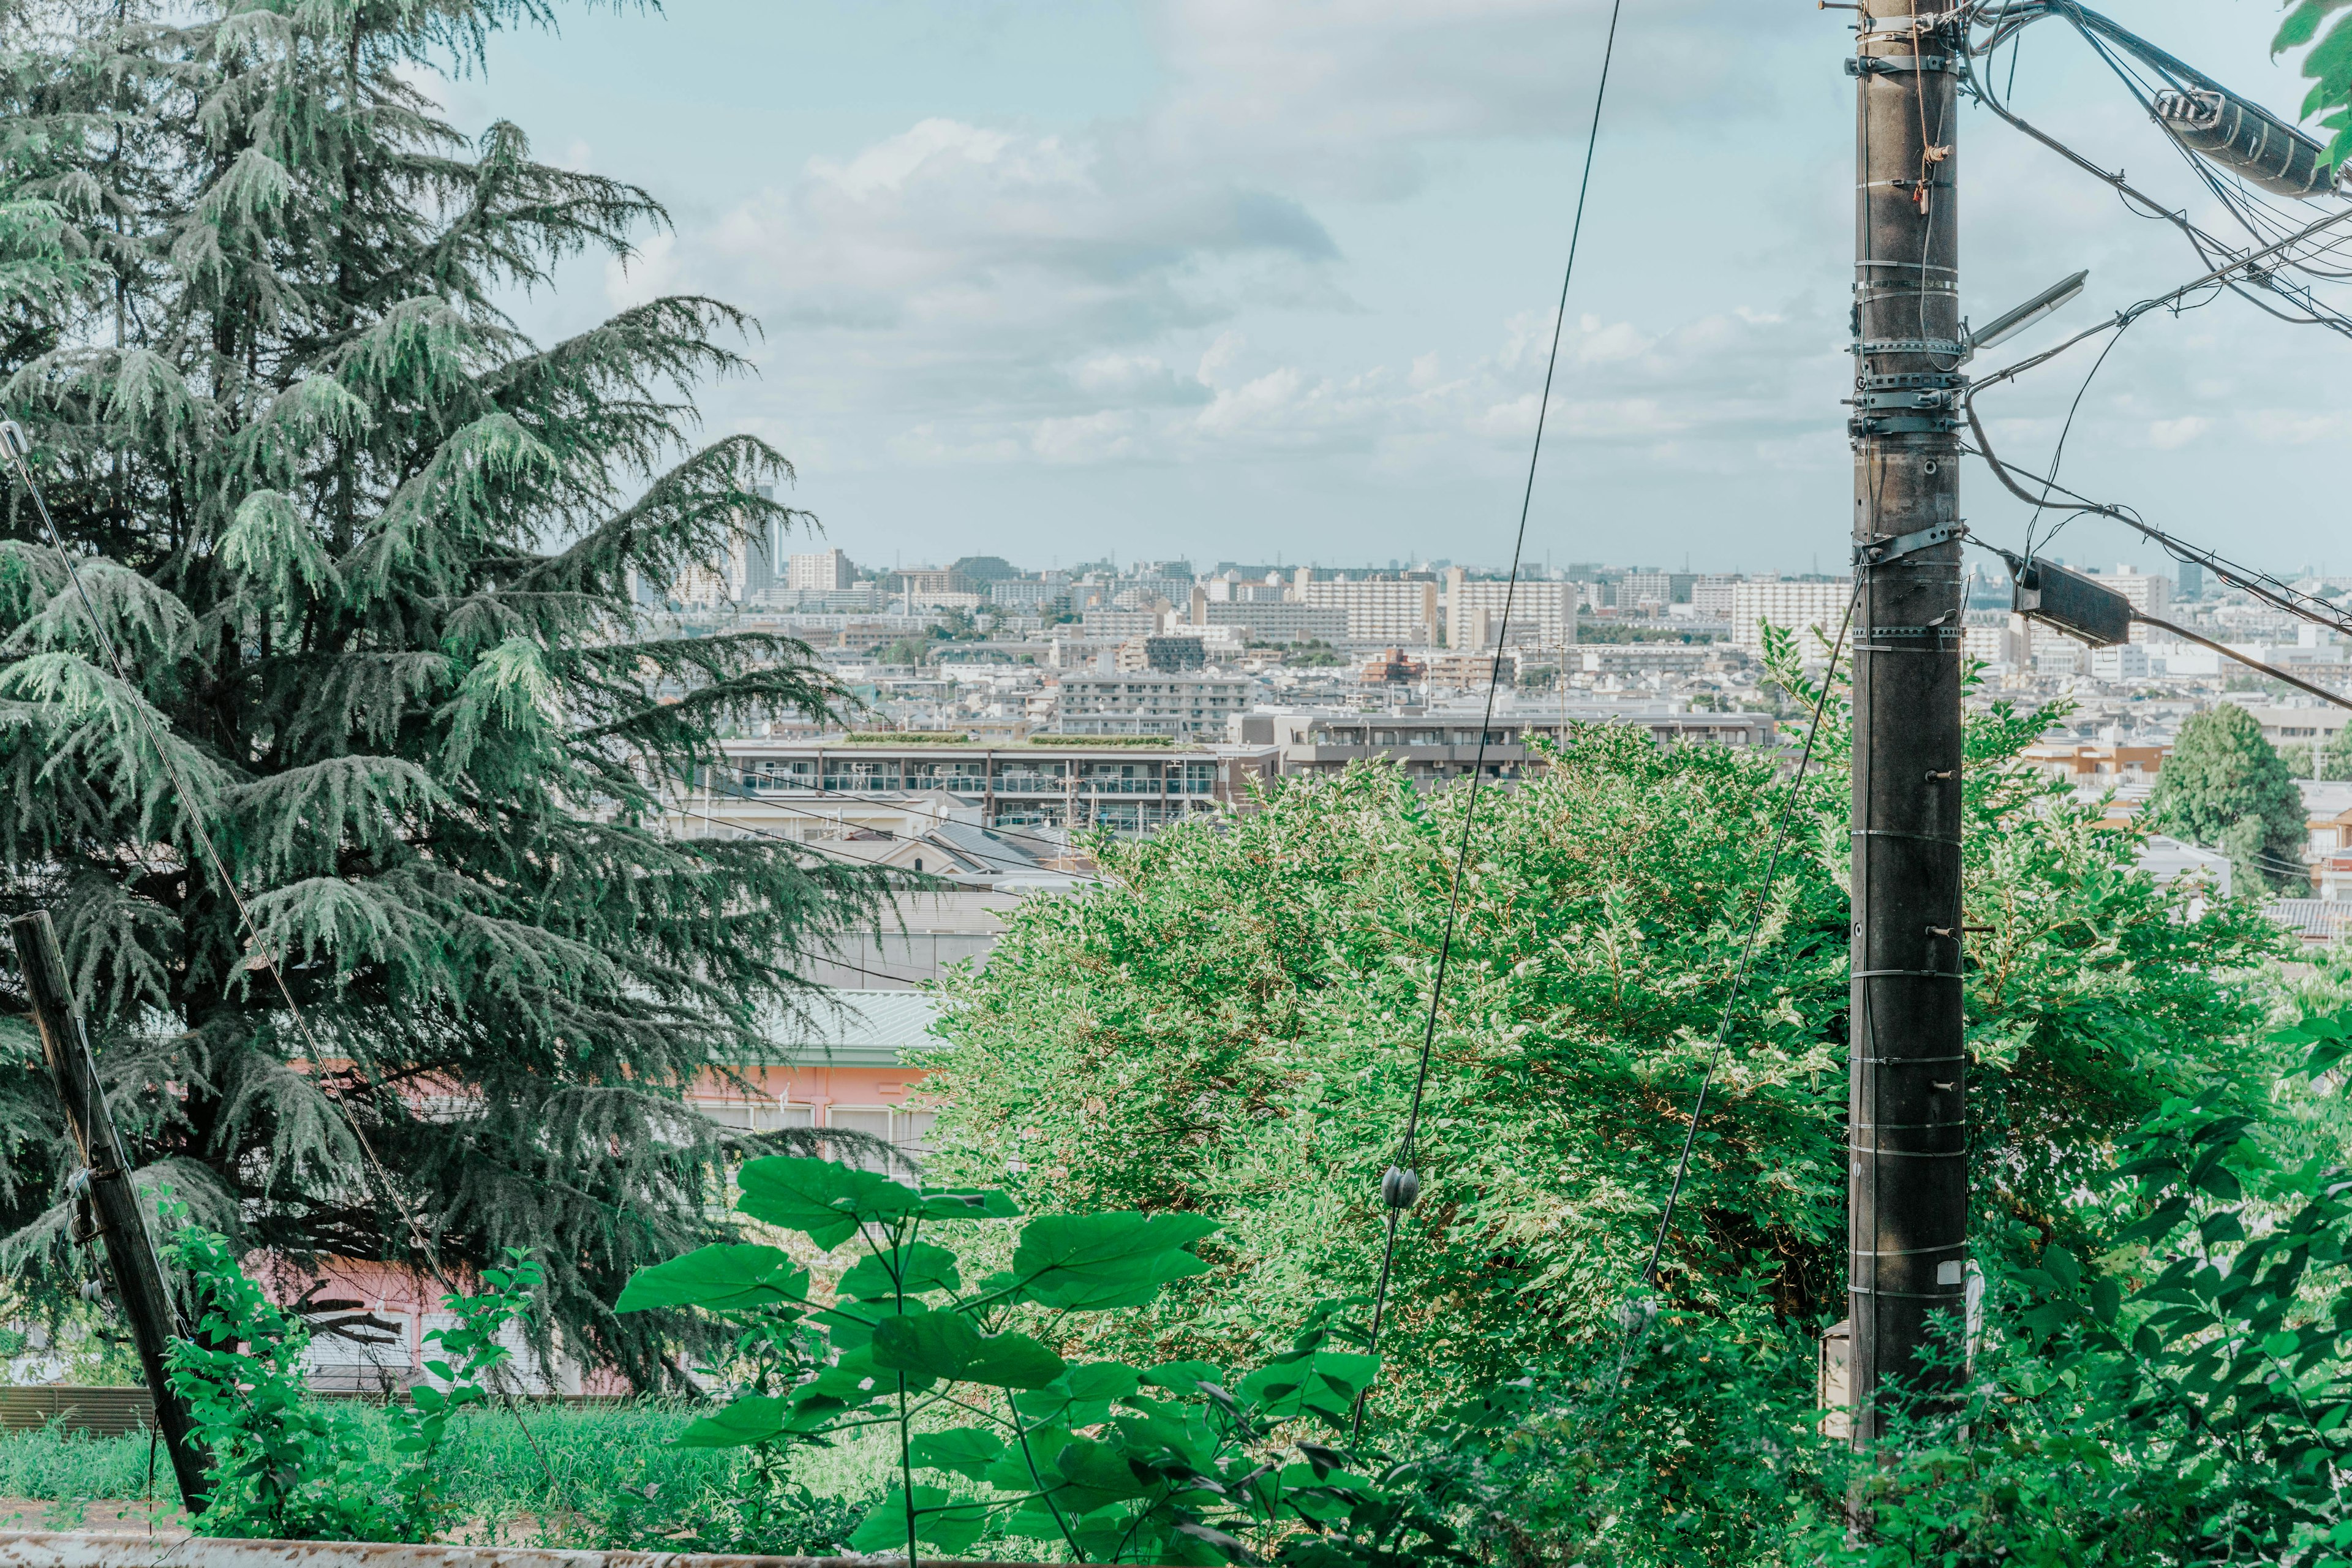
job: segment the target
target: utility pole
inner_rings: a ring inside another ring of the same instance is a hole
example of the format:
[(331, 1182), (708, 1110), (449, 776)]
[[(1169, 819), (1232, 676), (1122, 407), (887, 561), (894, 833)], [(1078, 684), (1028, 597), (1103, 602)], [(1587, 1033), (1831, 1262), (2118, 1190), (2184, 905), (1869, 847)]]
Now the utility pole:
[(195, 1438), (189, 1407), (170, 1387), (164, 1357), (178, 1324), (148, 1227), (103, 1094), (49, 914), (38, 910), (9, 922), (47, 1063), (84, 1164), (68, 1182), (74, 1195), (76, 1240), (104, 1239), (110, 1273), (152, 1394), (156, 1420), (188, 1513), (201, 1513), (209, 1502), (205, 1454)]
[(1964, 351), (1958, 295), (1957, 89), (1965, 41), (1939, 0), (1862, 0), (1857, 20), (1857, 144), (1853, 534), (1858, 592), (1852, 625), (1853, 713), (1849, 1156), (1849, 1391), (1857, 1447), (1885, 1434), (1894, 1384), (1934, 1397), (1957, 1392), (1958, 1368), (1921, 1363), (1937, 1315), (1965, 1315), (1968, 1176), (1961, 965), (1961, 588), (1956, 401)]

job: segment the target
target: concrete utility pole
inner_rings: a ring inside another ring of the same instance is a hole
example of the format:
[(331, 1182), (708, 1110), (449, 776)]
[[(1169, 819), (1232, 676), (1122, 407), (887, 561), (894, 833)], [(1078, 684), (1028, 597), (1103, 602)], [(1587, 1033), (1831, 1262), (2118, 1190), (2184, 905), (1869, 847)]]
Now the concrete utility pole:
[(1849, 1194), (1852, 1432), (1858, 1447), (1885, 1431), (1891, 1382), (1933, 1394), (1956, 1384), (1956, 1373), (1921, 1365), (1933, 1313), (1965, 1313), (1968, 1180), (1961, 973), (1960, 554), (1955, 398), (1964, 349), (1958, 296), (1957, 92), (1962, 37), (1937, 0), (1863, 0), (1857, 21), (1857, 139), (1853, 539), (1860, 591), (1853, 623), (1854, 720)]
[(205, 1454), (194, 1436), (189, 1408), (169, 1387), (164, 1358), (178, 1324), (136, 1191), (100, 1087), (50, 917), (44, 910), (12, 920), (11, 930), (48, 1069), (84, 1163), (68, 1184), (74, 1194), (76, 1240), (103, 1238), (114, 1288), (152, 1397), (155, 1417), (188, 1513), (201, 1513), (209, 1502)]

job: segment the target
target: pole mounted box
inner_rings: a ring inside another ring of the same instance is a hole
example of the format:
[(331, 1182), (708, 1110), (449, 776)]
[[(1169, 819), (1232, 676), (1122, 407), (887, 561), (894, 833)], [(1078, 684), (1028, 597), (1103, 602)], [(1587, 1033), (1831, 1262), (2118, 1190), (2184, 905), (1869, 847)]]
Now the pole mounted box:
[(2127, 642), (2133, 611), (2126, 596), (2105, 588), (2086, 576), (2039, 559), (2013, 559), (2013, 611), (2053, 626), (2097, 648)]

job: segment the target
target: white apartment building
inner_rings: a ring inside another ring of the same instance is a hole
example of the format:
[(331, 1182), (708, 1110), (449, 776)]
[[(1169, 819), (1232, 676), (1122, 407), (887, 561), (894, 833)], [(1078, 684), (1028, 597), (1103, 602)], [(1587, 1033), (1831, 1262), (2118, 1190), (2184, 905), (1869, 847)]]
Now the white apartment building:
[(1303, 568), (1294, 584), (1293, 600), (1312, 606), (1340, 609), (1347, 616), (1347, 637), (1354, 642), (1434, 647), (1439, 640), (1441, 590), (1437, 580), (1379, 578), (1355, 581), (1313, 582)]
[(1727, 622), (1732, 618), (1734, 588), (1743, 578), (1732, 574), (1706, 574), (1698, 575), (1691, 586), (1690, 597), (1695, 617), (1700, 620)]
[(821, 552), (789, 554), (784, 587), (793, 590), (835, 592), (847, 589), (853, 585), (852, 564), (843, 550), (836, 548)]
[(1558, 648), (1576, 642), (1578, 620), (1576, 583), (1539, 581), (1470, 581), (1463, 568), (1448, 568), (1444, 580), (1444, 605), (1448, 647), (1461, 651), (1495, 647), (1501, 632), (1507, 600), (1509, 611), (1509, 640), (1512, 645)]
[(1245, 710), (1252, 700), (1252, 682), (1243, 679), (1145, 673), (1088, 673), (1065, 674), (1058, 686), (1058, 732), (1072, 735), (1162, 735), (1185, 740), (1223, 740), (1229, 716)]
[(1731, 584), (1730, 619), (1734, 645), (1753, 656), (1763, 651), (1762, 626), (1768, 624), (1794, 633), (1802, 657), (1809, 662), (1826, 661), (1828, 643), (1835, 639), (1854, 592), (1850, 578), (1816, 583), (1761, 578)]

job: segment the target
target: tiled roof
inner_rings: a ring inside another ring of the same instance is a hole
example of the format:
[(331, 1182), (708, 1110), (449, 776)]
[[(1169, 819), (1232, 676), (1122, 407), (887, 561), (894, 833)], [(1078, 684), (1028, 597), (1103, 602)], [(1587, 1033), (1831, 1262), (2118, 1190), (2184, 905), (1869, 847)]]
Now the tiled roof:
[(2309, 899), (2281, 899), (2264, 906), (2264, 913), (2274, 921), (2301, 934), (2307, 942), (2337, 941), (2352, 934), (2352, 903)]

